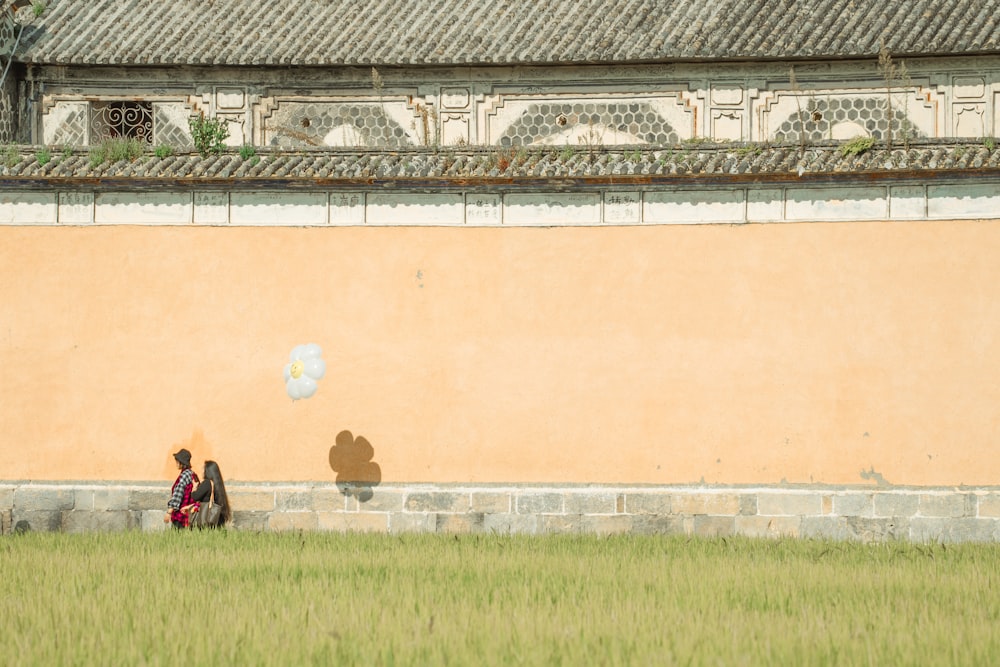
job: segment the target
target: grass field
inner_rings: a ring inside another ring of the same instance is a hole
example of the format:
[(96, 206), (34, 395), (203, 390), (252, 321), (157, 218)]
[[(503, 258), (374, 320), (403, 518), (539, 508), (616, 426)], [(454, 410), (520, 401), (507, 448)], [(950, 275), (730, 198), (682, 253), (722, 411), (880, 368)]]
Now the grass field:
[(648, 536), (494, 536), (284, 534), (223, 531), (76, 535), (32, 533), (1, 538), (0, 665), (990, 665), (1000, 663), (1000, 545), (857, 544), (799, 540), (709, 540)]

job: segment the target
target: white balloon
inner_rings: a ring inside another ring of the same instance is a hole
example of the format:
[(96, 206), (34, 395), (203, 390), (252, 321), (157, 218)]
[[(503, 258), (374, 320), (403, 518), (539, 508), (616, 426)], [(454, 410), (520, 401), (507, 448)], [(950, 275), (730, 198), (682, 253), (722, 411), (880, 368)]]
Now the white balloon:
[(319, 358), (322, 353), (321, 347), (318, 344), (310, 343), (301, 347), (303, 348), (300, 353), (300, 359), (304, 360), (314, 358)]
[(304, 374), (315, 380), (321, 379), (325, 376), (326, 365), (325, 361), (319, 358), (309, 358), (304, 361)]
[(290, 363), (301, 359), (301, 355), (305, 348), (305, 345), (297, 345), (292, 349), (290, 356)]
[(297, 389), (301, 398), (308, 398), (312, 396), (316, 393), (318, 386), (316, 382), (311, 378), (305, 375), (304, 375), (299, 378), (292, 381), (297, 384)]
[(300, 394), (299, 389), (297, 383), (293, 380), (286, 383), (286, 391), (289, 397), (294, 401), (300, 399)]
[(291, 378), (291, 373), (290, 371), (291, 367), (291, 363), (285, 365), (283, 372), (284, 380), (287, 383)]

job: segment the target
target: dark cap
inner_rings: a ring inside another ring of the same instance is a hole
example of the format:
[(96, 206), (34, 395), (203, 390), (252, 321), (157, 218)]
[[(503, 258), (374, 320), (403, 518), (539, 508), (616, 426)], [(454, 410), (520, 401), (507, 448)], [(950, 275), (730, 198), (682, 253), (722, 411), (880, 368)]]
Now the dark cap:
[(186, 467), (190, 467), (191, 453), (187, 449), (183, 448), (177, 452), (173, 454), (174, 459)]

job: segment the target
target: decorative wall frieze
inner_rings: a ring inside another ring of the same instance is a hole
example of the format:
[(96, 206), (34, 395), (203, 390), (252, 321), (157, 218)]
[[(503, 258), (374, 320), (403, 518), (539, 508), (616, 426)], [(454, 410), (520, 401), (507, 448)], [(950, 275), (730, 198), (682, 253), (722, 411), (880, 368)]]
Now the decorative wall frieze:
[(445, 191), (287, 190), (262, 192), (238, 190), (127, 192), (92, 190), (3, 191), (0, 195), (0, 225), (150, 224), (260, 226), (572, 226), (845, 222), (888, 220), (997, 219), (1000, 208), (1000, 180), (975, 182), (940, 180), (926, 183), (854, 184), (832, 185), (813, 184), (710, 187), (613, 188), (560, 191), (510, 191), (474, 189)]
[(88, 70), (105, 78), (85, 79), (81, 74), (42, 66), (33, 75), (44, 93), (35, 105), (39, 128), (33, 140), (40, 143), (54, 136), (75, 136), (71, 130), (47, 127), (64, 122), (62, 114), (51, 115), (52, 107), (63, 102), (127, 100), (153, 102), (177, 99), (187, 77), (191, 77), (180, 99), (193, 98), (192, 111), (218, 116), (230, 123), (230, 145), (398, 147), (440, 145), (585, 145), (670, 144), (697, 137), (729, 141), (795, 141), (802, 134), (810, 141), (842, 140), (862, 135), (884, 140), (891, 129), (894, 139), (990, 136), (997, 133), (997, 95), (1000, 91), (1000, 58), (990, 56), (980, 59), (907, 59), (905, 73), (887, 82), (874, 62), (858, 61), (796, 64), (794, 85), (790, 67), (765, 63), (549, 67), (401, 68), (382, 71), (363, 68), (309, 72), (292, 71), (279, 81), (269, 69), (216, 68), (204, 73), (177, 67), (177, 76), (167, 86), (156, 69), (137, 71), (127, 80), (98, 67)]

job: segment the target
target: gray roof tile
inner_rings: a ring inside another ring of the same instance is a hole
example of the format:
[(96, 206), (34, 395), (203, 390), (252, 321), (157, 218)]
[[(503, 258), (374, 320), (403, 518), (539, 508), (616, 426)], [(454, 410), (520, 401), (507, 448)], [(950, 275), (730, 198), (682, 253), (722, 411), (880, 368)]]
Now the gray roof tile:
[(601, 148), (593, 152), (550, 148), (386, 151), (382, 152), (335, 150), (270, 151), (262, 148), (260, 155), (244, 160), (234, 152), (203, 158), (194, 153), (158, 158), (148, 153), (133, 162), (103, 163), (93, 167), (86, 152), (57, 153), (45, 164), (40, 163), (34, 150), (24, 149), (16, 159), (0, 163), (0, 184), (6, 187), (56, 187), (72, 183), (132, 188), (199, 186), (225, 181), (226, 187), (254, 187), (267, 182), (303, 187), (408, 187), (416, 182), (444, 186), (494, 185), (504, 188), (537, 187), (544, 180), (549, 188), (571, 179), (578, 187), (590, 183), (619, 185), (689, 183), (731, 183), (747, 181), (839, 180), (922, 179), (950, 174), (960, 178), (983, 176), (1000, 179), (1000, 146), (987, 142), (937, 140), (890, 151), (877, 147), (858, 155), (844, 155), (838, 144), (808, 146), (804, 153), (798, 145), (706, 144), (650, 148)]
[(867, 57), (876, 55), (882, 39), (895, 55), (929, 55), (1000, 52), (1000, 0), (674, 0), (309, 0), (294, 2), (242, 0), (49, 0), (47, 9), (29, 31), (20, 57), (24, 62), (79, 64), (387, 65), (651, 62), (655, 61)]

